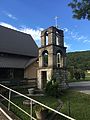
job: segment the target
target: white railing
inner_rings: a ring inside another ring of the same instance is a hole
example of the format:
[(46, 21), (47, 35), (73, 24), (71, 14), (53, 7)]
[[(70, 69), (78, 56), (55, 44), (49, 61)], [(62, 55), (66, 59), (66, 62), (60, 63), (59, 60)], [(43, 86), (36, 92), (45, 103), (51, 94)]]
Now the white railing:
[[(38, 104), (41, 106), (43, 106), (43, 107), (48, 109), (55, 113), (56, 113), (61, 116), (63, 116), (63, 117), (68, 119), (71, 120), (76, 120), (60, 112), (58, 112), (58, 111), (51, 108), (33, 99), (20, 93), (5, 86), (1, 84), (0, 83), (0, 87), (2, 87), (8, 90), (9, 90), (9, 94), (8, 98), (7, 98), (0, 93), (0, 96), (7, 101), (8, 101), (8, 112), (10, 109), (10, 104), (11, 104), (17, 108), (31, 118), (31, 120), (37, 120), (37, 119), (33, 117), (32, 113), (33, 103)], [(30, 114), (24, 110), (9, 99), (11, 99), (11, 92), (12, 92), (27, 99), (31, 101), (30, 104)]]
[[(0, 106), (0, 110), (5, 117), (9, 120), (14, 120), (3, 110)], [(4, 120), (4, 118), (2, 119), (1, 117), (1, 120)]]

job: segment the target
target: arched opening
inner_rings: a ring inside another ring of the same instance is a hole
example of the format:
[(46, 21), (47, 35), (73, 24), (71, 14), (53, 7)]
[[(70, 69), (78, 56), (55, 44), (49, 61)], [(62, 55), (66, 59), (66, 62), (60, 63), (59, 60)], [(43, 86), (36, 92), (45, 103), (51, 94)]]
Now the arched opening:
[(46, 34), (46, 38), (45, 45), (48, 45), (48, 32), (44, 33)]
[(44, 50), (42, 54), (43, 58), (43, 67), (48, 67), (48, 51), (46, 50), (45, 51)]
[(56, 32), (56, 45), (59, 45), (59, 41), (58, 32)]
[(59, 53), (57, 53), (57, 67), (59, 67), (60, 69), (61, 65), (61, 54)]
[(56, 56), (57, 60), (57, 67), (59, 68), (63, 67), (63, 57), (61, 52), (57, 52), (57, 58)]
[(56, 38), (56, 45), (59, 45), (59, 40), (57, 35)]

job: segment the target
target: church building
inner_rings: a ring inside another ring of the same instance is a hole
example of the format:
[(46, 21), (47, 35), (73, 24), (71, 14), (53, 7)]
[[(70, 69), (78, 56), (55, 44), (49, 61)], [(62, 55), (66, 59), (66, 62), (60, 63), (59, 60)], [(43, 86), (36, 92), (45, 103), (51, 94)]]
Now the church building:
[(37, 70), (38, 64), (37, 60), (38, 58), (38, 48), (36, 44), (31, 35), (23, 33), (19, 31), (14, 30), (1, 26), (0, 27), (0, 83), (6, 83), (6, 85), (10, 83), (10, 84), (14, 84), (18, 82), (20, 82), (20, 80), (27, 79), (36, 79), (37, 77)]
[(66, 80), (66, 47), (64, 47), (64, 36), (63, 31), (58, 29), (58, 28), (52, 26), (47, 29), (43, 30), (41, 33), (41, 46), (39, 49), (38, 47), (33, 39), (31, 35), (23, 33), (19, 31), (14, 30), (1, 26), (0, 27), (0, 83), (4, 83), (4, 82), (8, 83), (8, 80), (10, 83), (15, 81), (16, 79), (19, 83), (20, 80), (25, 79), (29, 80), (30, 79), (35, 79), (37, 83), (37, 87), (40, 89), (43, 89), (48, 81), (52, 79), (52, 75), (60, 84), (64, 85)]

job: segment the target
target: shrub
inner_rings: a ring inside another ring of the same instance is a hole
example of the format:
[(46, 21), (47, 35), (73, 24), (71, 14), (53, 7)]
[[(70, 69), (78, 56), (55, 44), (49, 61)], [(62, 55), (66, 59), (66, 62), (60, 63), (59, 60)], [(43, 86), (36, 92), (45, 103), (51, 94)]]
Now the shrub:
[(80, 80), (80, 72), (76, 71), (74, 74), (74, 76), (76, 80)]
[(60, 96), (59, 95), (59, 86), (58, 82), (57, 82), (53, 80), (49, 81), (46, 85), (45, 91), (46, 95), (56, 97)]
[(80, 74), (82, 79), (85, 80), (85, 72), (83, 71), (82, 70), (81, 74)]

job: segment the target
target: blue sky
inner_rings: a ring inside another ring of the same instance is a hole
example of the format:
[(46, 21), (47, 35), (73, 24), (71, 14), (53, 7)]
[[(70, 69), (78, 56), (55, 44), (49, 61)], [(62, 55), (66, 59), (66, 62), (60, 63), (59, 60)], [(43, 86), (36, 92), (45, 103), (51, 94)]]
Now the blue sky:
[(55, 16), (58, 16), (58, 24), (59, 28), (64, 30), (64, 36), (65, 46), (67, 46), (67, 51), (71, 52), (72, 51), (79, 51), (90, 50), (90, 32), (89, 34), (90, 28), (90, 21), (86, 20), (77, 20), (72, 18), (72, 12), (71, 8), (68, 7), (68, 4), (71, 0), (32, 0), (0, 0), (0, 25), (1, 25), (17, 30), (30, 34), (31, 34), (38, 45), (39, 47), (40, 45), (40, 31), (51, 26), (55, 26)]

